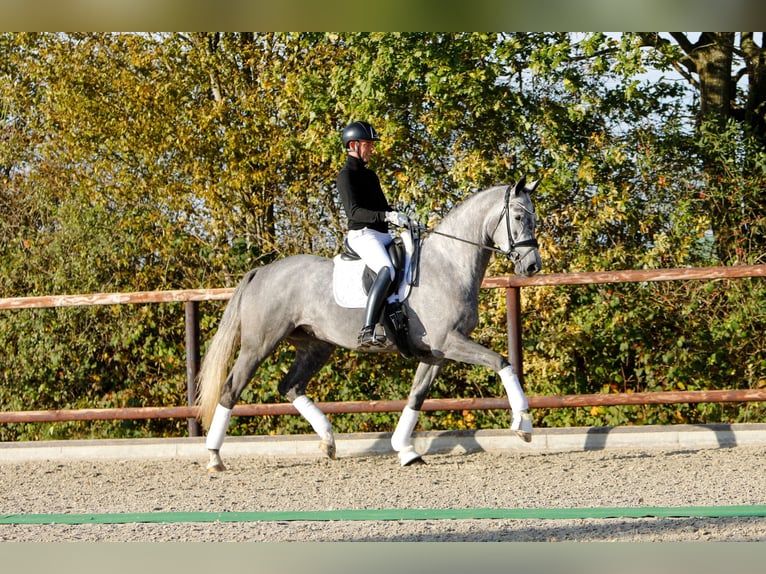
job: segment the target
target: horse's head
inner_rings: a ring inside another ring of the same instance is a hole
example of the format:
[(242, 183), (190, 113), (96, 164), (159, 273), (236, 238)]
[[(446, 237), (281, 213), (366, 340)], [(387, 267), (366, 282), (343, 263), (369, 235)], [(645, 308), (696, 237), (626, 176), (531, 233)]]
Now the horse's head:
[(539, 179), (526, 185), (526, 178), (522, 177), (514, 186), (510, 186), (506, 189), (502, 213), (491, 238), (494, 242), (506, 256), (514, 262), (516, 275), (529, 276), (533, 275), (541, 270), (542, 264), (535, 235), (536, 217), (534, 206), (529, 195), (538, 187)]

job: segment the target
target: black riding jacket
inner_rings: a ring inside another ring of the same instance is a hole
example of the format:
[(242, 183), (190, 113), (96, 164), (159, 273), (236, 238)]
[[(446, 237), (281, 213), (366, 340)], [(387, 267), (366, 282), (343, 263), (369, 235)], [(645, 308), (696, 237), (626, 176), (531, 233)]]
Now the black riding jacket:
[(385, 212), (392, 210), (383, 192), (378, 178), (374, 171), (367, 168), (362, 160), (353, 156), (349, 155), (344, 166), (337, 177), (337, 186), (348, 221), (348, 230), (358, 230), (366, 227), (386, 233), (388, 230), (388, 226), (385, 220)]

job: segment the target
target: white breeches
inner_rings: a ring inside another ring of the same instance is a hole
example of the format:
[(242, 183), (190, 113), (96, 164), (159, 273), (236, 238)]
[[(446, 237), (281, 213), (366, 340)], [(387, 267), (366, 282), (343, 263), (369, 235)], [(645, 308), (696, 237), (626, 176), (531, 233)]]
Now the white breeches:
[(387, 233), (383, 233), (369, 228), (365, 228), (360, 230), (350, 230), (348, 233), (348, 243), (353, 250), (359, 255), (368, 267), (377, 273), (384, 267), (388, 268), (392, 281), (395, 277), (395, 271), (389, 256), (387, 252), (386, 247), (393, 241), (393, 237)]

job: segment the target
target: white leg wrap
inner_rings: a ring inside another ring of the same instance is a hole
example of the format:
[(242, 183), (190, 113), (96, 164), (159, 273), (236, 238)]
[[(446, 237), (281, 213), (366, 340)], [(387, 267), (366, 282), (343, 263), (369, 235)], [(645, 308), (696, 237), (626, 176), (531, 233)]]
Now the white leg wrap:
[(393, 449), (398, 452), (406, 449), (411, 446), (411, 436), (417, 423), (420, 412), (407, 406), (403, 409), (401, 416), (391, 439), (391, 444)]
[(225, 437), (232, 413), (232, 409), (229, 409), (218, 404), (214, 413), (213, 419), (206, 438), (206, 446), (208, 450), (220, 450)]
[(522, 390), (518, 376), (514, 372), (513, 367), (509, 365), (499, 372), (503, 385), (508, 395), (511, 411), (517, 413), (528, 409), (528, 402), (526, 396)]
[(328, 433), (332, 433), (331, 423), (324, 413), (305, 395), (301, 395), (293, 401), (293, 405), (299, 412), (311, 425), (320, 438), (324, 439)]

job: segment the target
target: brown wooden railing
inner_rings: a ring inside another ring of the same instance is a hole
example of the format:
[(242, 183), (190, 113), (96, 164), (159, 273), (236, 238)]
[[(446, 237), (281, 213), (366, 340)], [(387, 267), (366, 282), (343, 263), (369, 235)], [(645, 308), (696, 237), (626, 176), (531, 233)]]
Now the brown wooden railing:
[[(200, 361), (199, 318), (199, 301), (230, 299), (233, 288), (212, 289), (13, 298), (0, 299), (0, 310), (80, 306), (180, 302), (184, 304), (186, 332), (187, 391), (188, 406), (0, 412), (0, 423), (166, 418), (188, 418), (189, 436), (198, 436), (200, 432), (195, 410), (196, 378)], [(502, 288), (506, 289), (509, 359), (523, 381), (523, 368), (520, 289), (524, 287), (613, 283), (728, 279), (766, 276), (766, 265), (747, 266), (571, 273), (539, 275), (527, 278), (514, 276), (485, 278), (483, 288)], [(745, 402), (766, 401), (766, 389), (631, 393), (553, 396), (530, 396), (529, 401), (530, 408), (555, 408), (589, 406), (721, 402)], [(508, 409), (508, 400), (504, 398), (459, 398), (455, 399), (428, 399), (423, 406), (423, 410)], [(362, 401), (317, 403), (325, 413), (394, 412), (404, 408), (405, 400)], [(238, 416), (252, 416), (298, 414), (290, 403), (237, 405), (233, 413)]]

